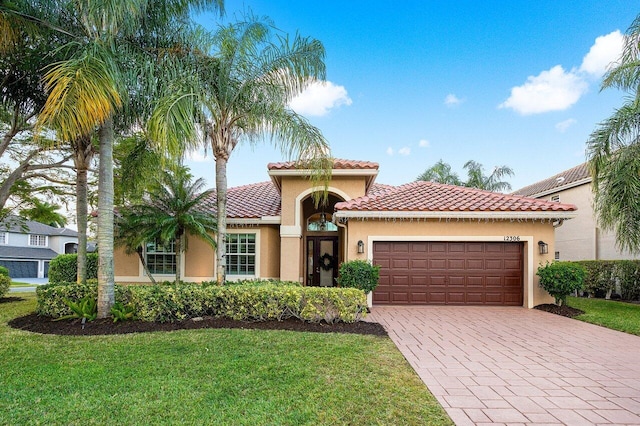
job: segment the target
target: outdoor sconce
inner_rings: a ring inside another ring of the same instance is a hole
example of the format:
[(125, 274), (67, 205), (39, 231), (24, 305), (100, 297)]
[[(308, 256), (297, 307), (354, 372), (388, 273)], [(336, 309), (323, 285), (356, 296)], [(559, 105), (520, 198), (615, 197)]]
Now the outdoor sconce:
[(539, 249), (539, 253), (542, 254), (547, 254), (548, 252), (548, 244), (543, 241), (539, 241), (538, 243)]
[(362, 240), (359, 240), (357, 244), (357, 253), (360, 254), (364, 253), (364, 244)]

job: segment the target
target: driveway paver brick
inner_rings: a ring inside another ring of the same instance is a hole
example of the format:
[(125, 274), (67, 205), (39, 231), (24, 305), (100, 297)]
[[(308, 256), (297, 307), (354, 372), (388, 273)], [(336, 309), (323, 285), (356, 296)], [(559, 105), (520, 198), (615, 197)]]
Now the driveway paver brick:
[(572, 425), (640, 425), (640, 337), (615, 331), (540, 311), (514, 307), (420, 306), (398, 307), (373, 307), (368, 320), (383, 324), (396, 345), (457, 425), (506, 424), (541, 425), (559, 424)]

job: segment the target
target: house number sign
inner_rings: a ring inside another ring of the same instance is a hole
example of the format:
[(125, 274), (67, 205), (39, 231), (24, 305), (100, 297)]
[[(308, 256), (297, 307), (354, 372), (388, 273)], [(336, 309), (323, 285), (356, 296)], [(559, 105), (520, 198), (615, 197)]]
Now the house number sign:
[(504, 241), (511, 242), (519, 242), (520, 240), (520, 236), (504, 236)]

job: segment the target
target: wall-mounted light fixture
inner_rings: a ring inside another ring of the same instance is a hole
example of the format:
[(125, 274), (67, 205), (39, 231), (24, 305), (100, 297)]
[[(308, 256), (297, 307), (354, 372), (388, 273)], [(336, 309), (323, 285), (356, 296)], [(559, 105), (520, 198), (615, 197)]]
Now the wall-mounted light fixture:
[(539, 249), (539, 253), (542, 254), (547, 254), (548, 252), (548, 244), (543, 241), (539, 241), (538, 243)]
[(364, 253), (364, 244), (362, 240), (359, 240), (357, 244), (357, 253), (360, 254)]

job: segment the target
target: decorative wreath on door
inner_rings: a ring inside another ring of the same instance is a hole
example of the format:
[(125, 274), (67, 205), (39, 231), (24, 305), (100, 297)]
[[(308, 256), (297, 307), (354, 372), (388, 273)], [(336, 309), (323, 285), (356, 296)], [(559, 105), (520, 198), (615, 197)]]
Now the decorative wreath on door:
[(323, 270), (328, 271), (329, 271), (333, 268), (334, 262), (334, 258), (328, 253), (326, 253), (321, 256), (320, 257), (320, 266)]

